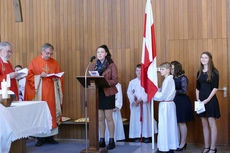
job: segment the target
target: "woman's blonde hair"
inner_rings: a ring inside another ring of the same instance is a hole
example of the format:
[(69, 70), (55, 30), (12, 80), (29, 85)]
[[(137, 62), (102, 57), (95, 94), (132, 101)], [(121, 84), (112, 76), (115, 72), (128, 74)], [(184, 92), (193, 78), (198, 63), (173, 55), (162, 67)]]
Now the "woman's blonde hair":
[(162, 68), (165, 68), (171, 70), (171, 64), (169, 62), (165, 62), (159, 65), (161, 66), (158, 67)]

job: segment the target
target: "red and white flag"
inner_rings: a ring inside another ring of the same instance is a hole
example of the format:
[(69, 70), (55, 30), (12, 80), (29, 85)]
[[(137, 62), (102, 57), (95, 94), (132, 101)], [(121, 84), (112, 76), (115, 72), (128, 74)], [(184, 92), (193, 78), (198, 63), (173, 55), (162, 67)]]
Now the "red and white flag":
[(157, 68), (156, 55), (155, 35), (154, 30), (154, 24), (152, 10), (151, 1), (147, 0), (146, 4), (145, 15), (144, 35), (143, 40), (142, 54), (141, 73), (141, 85), (145, 90), (148, 96), (148, 102), (152, 101), (151, 104), (151, 109), (152, 129), (152, 149), (155, 149), (154, 132), (155, 134), (155, 126), (153, 101), (152, 99), (158, 90)]
[(144, 34), (143, 41), (142, 54), (141, 73), (141, 85), (145, 90), (148, 96), (148, 103), (153, 98), (155, 94), (158, 90), (157, 86), (158, 86), (157, 72), (156, 57), (156, 48), (155, 41), (154, 24), (152, 10), (151, 1), (149, 0), (147, 0), (145, 12), (145, 17)]

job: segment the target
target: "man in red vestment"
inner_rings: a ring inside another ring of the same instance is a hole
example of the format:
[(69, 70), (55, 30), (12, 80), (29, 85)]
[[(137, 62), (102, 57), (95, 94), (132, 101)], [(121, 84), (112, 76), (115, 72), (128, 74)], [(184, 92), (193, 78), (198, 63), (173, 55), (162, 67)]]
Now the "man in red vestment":
[[(14, 92), (16, 95), (18, 100), (18, 90), (17, 83), (15, 78), (16, 78), (18, 74), (15, 72), (9, 60), (12, 54), (12, 45), (8, 42), (1, 42), (0, 45), (0, 76), (0, 82), (2, 82), (4, 78), (6, 81), (8, 77), (10, 80), (10, 90)], [(0, 88), (1, 90), (1, 85)]]
[(53, 139), (53, 135), (56, 135), (58, 132), (58, 124), (60, 121), (61, 114), (61, 110), (63, 98), (63, 88), (64, 90), (63, 81), (63, 77), (59, 78), (52, 78), (46, 76), (49, 74), (54, 73), (58, 73), (62, 72), (57, 61), (51, 57), (53, 54), (54, 47), (51, 44), (47, 43), (42, 46), (41, 55), (32, 60), (28, 67), (28, 74), (26, 79), (25, 92), (24, 99), (29, 101), (33, 100), (38, 101), (46, 101), (49, 107), (51, 113), (52, 119), (52, 127), (51, 134), (47, 135), (48, 134), (42, 134), (37, 136), (38, 138), (38, 142), (37, 140), (36, 146), (40, 146), (44, 144), (44, 143), (57, 144), (58, 142)]

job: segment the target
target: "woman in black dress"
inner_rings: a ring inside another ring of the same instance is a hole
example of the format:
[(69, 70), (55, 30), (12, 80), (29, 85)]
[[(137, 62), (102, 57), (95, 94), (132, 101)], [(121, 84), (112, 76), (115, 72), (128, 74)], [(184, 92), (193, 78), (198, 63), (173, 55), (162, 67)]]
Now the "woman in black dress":
[[(218, 101), (216, 94), (218, 88), (219, 80), (219, 76), (218, 71), (214, 66), (211, 53), (210, 53), (206, 51), (201, 54), (201, 58), (200, 61), (201, 61), (199, 70), (197, 75), (196, 94), (197, 101), (204, 103), (206, 111), (198, 115), (201, 119), (202, 122), (204, 139), (205, 147), (203, 151), (203, 153), (215, 153), (217, 152), (216, 145), (217, 132), (216, 119), (220, 117), (220, 113)], [(209, 134), (209, 127), (211, 132), (211, 137)], [(209, 136), (211, 139), (211, 145), (209, 142)]]
[(187, 131), (187, 127), (186, 122), (193, 120), (193, 111), (191, 102), (188, 96), (187, 97), (188, 82), (188, 78), (183, 74), (185, 73), (183, 69), (182, 70), (182, 66), (178, 61), (174, 61), (172, 62), (171, 63), (171, 73), (173, 74), (175, 83), (176, 91), (176, 95), (174, 99), (174, 101), (176, 105), (177, 120), (178, 124), (180, 140), (180, 144), (178, 149), (176, 150), (179, 151), (180, 151), (186, 148), (187, 144), (186, 143)]
[(105, 88), (99, 88), (99, 104), (98, 109), (99, 107), (98, 113), (99, 119), (99, 124), (100, 136), (99, 147), (105, 147), (105, 119), (106, 119), (108, 127), (110, 139), (109, 140), (109, 144), (107, 147), (108, 150), (115, 148), (114, 135), (114, 127), (113, 114), (113, 110), (115, 107), (115, 94), (118, 92), (116, 86), (115, 86), (118, 82), (118, 77), (117, 68), (113, 61), (111, 57), (110, 51), (106, 45), (102, 45), (97, 48), (97, 59), (96, 63), (92, 64), (90, 68), (88, 69), (91, 70), (98, 71), (99, 74), (105, 78), (109, 85), (109, 87)]

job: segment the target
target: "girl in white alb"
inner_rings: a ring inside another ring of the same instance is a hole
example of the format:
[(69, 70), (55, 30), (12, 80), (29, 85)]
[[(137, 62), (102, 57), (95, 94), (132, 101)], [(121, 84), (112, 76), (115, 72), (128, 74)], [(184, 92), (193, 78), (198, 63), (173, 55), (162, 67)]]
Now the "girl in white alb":
[(162, 88), (158, 89), (158, 91), (155, 95), (153, 99), (156, 101), (160, 101), (159, 107), (158, 120), (158, 131), (157, 146), (161, 152), (174, 152), (171, 150), (175, 150), (177, 149), (179, 145), (178, 136), (177, 119), (176, 114), (176, 109), (175, 104), (173, 101), (176, 92), (175, 88), (175, 84), (172, 75), (170, 75), (170, 71), (171, 67), (170, 63), (164, 63), (160, 65), (160, 70), (161, 76), (164, 76), (165, 78), (162, 84)]

